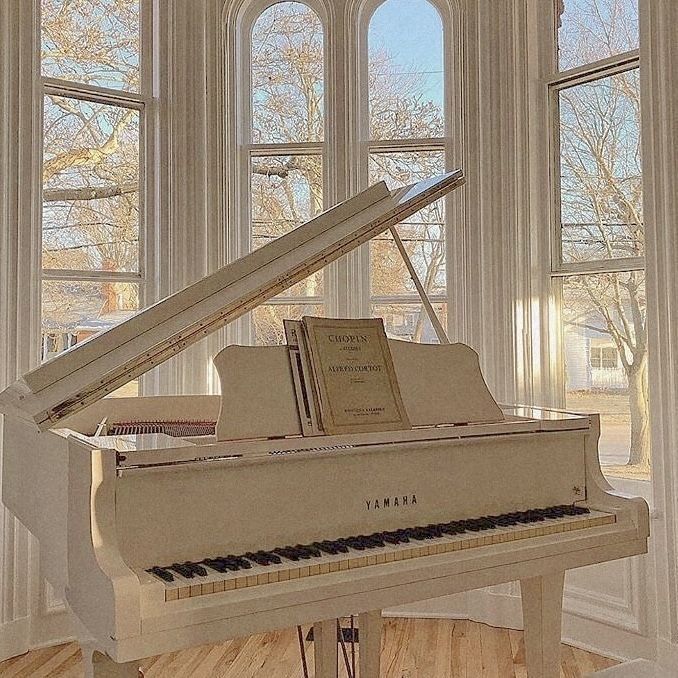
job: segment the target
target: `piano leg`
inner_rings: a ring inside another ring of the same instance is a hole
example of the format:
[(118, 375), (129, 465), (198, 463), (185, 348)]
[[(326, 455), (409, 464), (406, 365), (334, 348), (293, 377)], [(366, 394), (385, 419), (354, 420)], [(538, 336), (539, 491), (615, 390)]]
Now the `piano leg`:
[(359, 656), (360, 678), (379, 678), (380, 672), (380, 662), (382, 622), (381, 609), (360, 614), (358, 618), (359, 636)]
[(82, 653), (85, 672), (85, 678), (139, 678), (144, 676), (139, 667), (139, 662), (116, 663), (106, 655), (96, 650), (83, 646)]
[(338, 644), (337, 623), (335, 619), (313, 623), (313, 630), (314, 657), (315, 663), (315, 678), (337, 678), (338, 672)]
[(560, 652), (562, 613), (562, 602), (564, 579), (564, 571), (520, 580), (522, 601), (527, 672), (529, 678), (560, 678)]

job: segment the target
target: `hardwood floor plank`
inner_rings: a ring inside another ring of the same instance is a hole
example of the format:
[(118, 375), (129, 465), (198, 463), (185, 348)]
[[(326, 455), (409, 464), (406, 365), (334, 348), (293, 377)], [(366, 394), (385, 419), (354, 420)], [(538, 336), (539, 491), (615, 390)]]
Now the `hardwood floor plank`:
[(498, 671), (497, 644), (497, 639), (498, 629), (482, 624), (484, 625), (480, 625), (480, 646), (482, 670), (482, 674), (484, 678), (500, 678)]
[(467, 673), (468, 651), (469, 653), (468, 645), (467, 630), (468, 622), (465, 620), (456, 620), (452, 629), (451, 646), (451, 662), (450, 666), (452, 678), (473, 678)]
[[(465, 620), (385, 619), (382, 634), (382, 661), (381, 678), (527, 678), (524, 660), (523, 632), (496, 628)], [(218, 645), (202, 646), (147, 659), (142, 664), (148, 678), (301, 678), (302, 674), (296, 629), (288, 629), (250, 637), (230, 640)], [(0, 678), (83, 678), (83, 670), (79, 648), (74, 643), (36, 650), (0, 663)], [(615, 665), (617, 661), (562, 644), (561, 649), (561, 678), (581, 678), (588, 673)], [(304, 641), (307, 653), (309, 676), (313, 676), (313, 643)], [(340, 678), (347, 678), (340, 647)]]
[(468, 647), (466, 671), (469, 677), (483, 677), (482, 655), (480, 633), (481, 624), (469, 623), (467, 629), (467, 633)]
[(502, 678), (516, 678), (515, 669), (512, 656), (510, 639), (508, 629), (498, 629), (497, 644), (496, 643), (497, 657), (497, 661), (498, 675)]

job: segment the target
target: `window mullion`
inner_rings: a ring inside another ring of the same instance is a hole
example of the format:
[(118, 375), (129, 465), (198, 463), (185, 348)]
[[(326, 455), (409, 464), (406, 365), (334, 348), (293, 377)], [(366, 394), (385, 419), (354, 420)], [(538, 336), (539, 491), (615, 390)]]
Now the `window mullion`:
[(430, 138), (401, 139), (387, 140), (371, 140), (368, 144), (368, 153), (386, 153), (402, 151), (409, 151), (413, 152), (417, 151), (446, 150), (446, 139), (443, 137), (434, 137)]
[(587, 275), (601, 273), (618, 273), (645, 269), (645, 258), (637, 257), (635, 258), (624, 258), (601, 260), (565, 263), (559, 267), (553, 269), (551, 273), (552, 277), (559, 277), (575, 275)]
[(325, 147), (324, 142), (295, 142), (291, 143), (269, 143), (265, 144), (261, 143), (245, 145), (244, 149), (253, 157), (272, 155), (320, 155), (324, 153)]
[(640, 60), (638, 49), (620, 54), (614, 55), (604, 59), (563, 71), (560, 71), (549, 76), (544, 79), (545, 84), (550, 85), (561, 86), (579, 84), (600, 78), (604, 75), (621, 72), (637, 67)]
[(141, 283), (145, 282), (145, 277), (140, 273), (117, 271), (88, 270), (52, 269), (42, 268), (42, 280), (77, 280), (108, 281), (112, 282), (121, 281), (136, 282)]
[(145, 97), (131, 92), (117, 91), (90, 85), (69, 82), (52, 78), (42, 77), (44, 94), (48, 95), (59, 96), (71, 98), (114, 106), (142, 110), (147, 102)]

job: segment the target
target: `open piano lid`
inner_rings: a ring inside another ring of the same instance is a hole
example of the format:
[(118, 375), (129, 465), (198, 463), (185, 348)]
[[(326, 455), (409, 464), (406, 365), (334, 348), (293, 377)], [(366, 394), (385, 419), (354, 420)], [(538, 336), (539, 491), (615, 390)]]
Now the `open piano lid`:
[(182, 351), (187, 347), (227, 324), (463, 184), (463, 171), (457, 170), (390, 192), (383, 181), (328, 210), (285, 235), (136, 314), (131, 318), (59, 355), (27, 374), (0, 394), (0, 412), (34, 421), (41, 430), (47, 429)]

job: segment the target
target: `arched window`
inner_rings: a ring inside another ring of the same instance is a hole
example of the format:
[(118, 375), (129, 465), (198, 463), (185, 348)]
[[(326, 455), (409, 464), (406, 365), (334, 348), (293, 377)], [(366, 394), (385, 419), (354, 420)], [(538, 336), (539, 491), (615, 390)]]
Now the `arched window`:
[[(445, 171), (447, 152), (445, 130), (443, 23), (436, 8), (427, 0), (387, 0), (377, 7), (369, 22), (367, 46), (368, 51), (367, 82), (369, 103), (365, 130), (368, 137), (367, 172), (369, 184), (384, 179), (392, 189)], [(370, 243), (370, 296), (372, 315), (383, 316), (388, 334), (410, 340), (429, 342), (437, 340), (392, 238), (385, 234)], [(399, 233), (442, 322), (446, 324), (446, 249), (444, 204), (441, 200), (416, 214), (398, 226)]]
[[(282, 235), (325, 208), (384, 178), (392, 188), (453, 168), (452, 152), (458, 153), (458, 135), (452, 136), (449, 101), (458, 100), (457, 79), (451, 83), (446, 68), (456, 68), (459, 55), (453, 0), (345, 0), (342, 13), (333, 12), (333, 0), (232, 0), (225, 18), (231, 88), (228, 94), (238, 99), (237, 116), (230, 112), (227, 154), (235, 153), (234, 173), (230, 182), (231, 258), (236, 258)], [(236, 341), (263, 343), (285, 341), (281, 319), (316, 313), (344, 316), (382, 315), (391, 335), (421, 341), (437, 341), (393, 241), (383, 236), (255, 310), (251, 321), (234, 328)], [(447, 311), (447, 262), (444, 200), (401, 223), (399, 230), (444, 325)]]
[[(323, 210), (323, 179), (325, 126), (324, 41), (322, 21), (311, 8), (299, 2), (280, 2), (270, 6), (259, 15), (252, 27), (250, 49), (250, 111), (249, 140), (243, 146), (249, 168), (249, 242), (253, 250), (288, 232)], [(284, 343), (282, 319), (323, 314), (324, 282), (322, 272), (318, 272), (252, 313), (253, 340), (257, 343)]]

